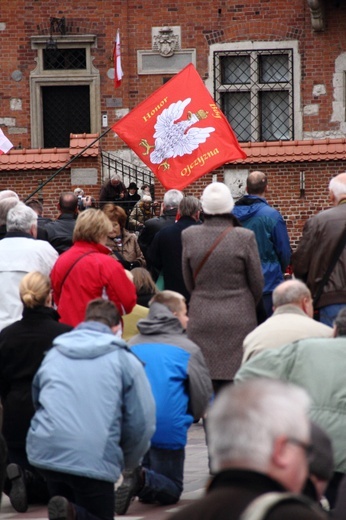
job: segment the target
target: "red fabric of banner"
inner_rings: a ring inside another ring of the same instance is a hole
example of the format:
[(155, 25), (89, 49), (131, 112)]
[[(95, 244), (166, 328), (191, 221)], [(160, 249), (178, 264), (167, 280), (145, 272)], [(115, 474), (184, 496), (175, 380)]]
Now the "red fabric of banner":
[(142, 160), (154, 173), (166, 189), (182, 189), (207, 173), (226, 163), (242, 158), (246, 158), (246, 154), (240, 147), (233, 131), (224, 115), (215, 103), (194, 66), (190, 64), (119, 121), (111, 127), (114, 131)]

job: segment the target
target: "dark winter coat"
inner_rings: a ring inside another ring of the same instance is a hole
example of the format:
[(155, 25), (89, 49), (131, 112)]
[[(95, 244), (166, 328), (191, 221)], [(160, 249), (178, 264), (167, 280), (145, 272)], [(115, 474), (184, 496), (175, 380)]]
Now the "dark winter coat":
[[(341, 236), (345, 229), (346, 215), (346, 200), (342, 203), (334, 207), (321, 212), (307, 220), (304, 226), (303, 233), (297, 249), (292, 256), (292, 264), (294, 275), (306, 282), (313, 296), (316, 294), (320, 283), (331, 262), (336, 248)], [(333, 304), (346, 304), (346, 248), (344, 248), (327, 282), (319, 299), (317, 307), (321, 307)]]
[[(206, 496), (171, 516), (169, 520), (239, 520), (240, 516), (249, 504), (256, 498), (265, 493), (272, 492), (283, 492), (285, 490), (278, 482), (263, 474), (254, 471), (233, 469), (220, 472), (214, 478), (208, 488)], [(328, 518), (321, 512), (312, 510), (304, 504), (295, 503), (277, 505), (266, 517), (266, 520), (319, 520)]]
[(232, 221), (223, 217), (216, 216), (205, 221), (203, 225), (191, 227), (182, 232), (183, 255), (182, 264), (185, 284), (191, 295), (189, 308), (188, 337), (200, 346), (207, 362), (212, 379), (232, 380), (241, 363), (243, 353), (242, 344), (245, 336), (257, 326), (256, 305), (261, 298), (263, 286), (263, 275), (255, 236), (253, 232), (240, 227), (233, 227), (214, 250), (194, 281), (194, 273), (209, 249), (217, 238)]
[(196, 220), (187, 216), (183, 216), (175, 223), (160, 230), (155, 236), (150, 249), (150, 261), (153, 266), (163, 273), (165, 289), (175, 291), (181, 293), (189, 302), (190, 295), (185, 285), (182, 273), (182, 241), (181, 236), (183, 231), (189, 227), (197, 224)]
[(59, 317), (56, 311), (50, 308), (41, 306), (34, 309), (24, 308), (22, 319), (4, 328), (0, 334), (0, 394), (3, 407), (3, 433), (10, 448), (24, 448), (26, 435), (34, 412), (32, 401), (31, 386), (32, 380), (42, 361), (46, 351), (50, 348), (55, 337), (71, 330), (72, 327), (58, 322)]
[(59, 255), (68, 250), (72, 246), (73, 242), (72, 238), (76, 222), (77, 214), (72, 214), (64, 213), (59, 216), (57, 220), (51, 222), (45, 225), (45, 230), (47, 234), (47, 239), (50, 244), (55, 248)]
[(148, 250), (151, 245), (155, 235), (159, 230), (174, 223), (176, 218), (177, 208), (169, 210), (165, 210), (163, 214), (158, 217), (154, 217), (150, 219), (145, 222), (144, 227), (139, 236), (138, 241), (142, 251), (148, 263), (149, 255)]
[(121, 201), (124, 202), (127, 194), (127, 190), (125, 184), (121, 182), (114, 186), (109, 179), (102, 187), (100, 191), (99, 199), (100, 203), (99, 206), (101, 207), (107, 202)]

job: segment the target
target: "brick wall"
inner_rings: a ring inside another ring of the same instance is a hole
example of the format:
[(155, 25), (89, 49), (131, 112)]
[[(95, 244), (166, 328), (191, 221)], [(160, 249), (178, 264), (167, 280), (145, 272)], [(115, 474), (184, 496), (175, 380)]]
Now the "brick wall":
[[(56, 0), (13, 0), (1, 3), (0, 22), (0, 41), (3, 57), (0, 84), (0, 125), (16, 147), (30, 148), (30, 108), (29, 75), (36, 66), (36, 51), (31, 50), (30, 37), (39, 34), (49, 34), (49, 20), (51, 16), (66, 17), (67, 22), (77, 34), (97, 34), (97, 45), (92, 52), (94, 66), (100, 71), (101, 85), (101, 113), (107, 114), (110, 126), (116, 119), (116, 109), (108, 107), (107, 100), (117, 99), (119, 107), (131, 109), (162, 85), (162, 75), (137, 75), (137, 50), (151, 50), (151, 26), (177, 25), (181, 27), (181, 48), (197, 48), (197, 69), (205, 80), (208, 74), (209, 45), (214, 43), (233, 42), (248, 40), (275, 41), (294, 39), (299, 41), (302, 76), (301, 91), (302, 107), (312, 104), (318, 105), (318, 114), (303, 116), (303, 131), (308, 132), (332, 132), (340, 129), (338, 123), (331, 121), (333, 106), (333, 74), (337, 57), (346, 51), (345, 27), (346, 23), (346, 3), (341, 2), (339, 8), (332, 2), (326, 2), (326, 31), (316, 34), (311, 27), (311, 14), (306, 0), (247, 0), (243, 2), (228, 2), (217, 0), (159, 0), (105, 0), (101, 2), (93, 0), (66, 0), (57, 7)], [(268, 199), (286, 218), (293, 246), (297, 243), (304, 221), (310, 216), (328, 206), (327, 187), (331, 176), (346, 169), (346, 164), (342, 162), (258, 165), (258, 169), (268, 171), (270, 180)], [(51, 176), (51, 171), (28, 172), (9, 172), (0, 174), (0, 189), (14, 188), (24, 199), (36, 188), (40, 180)], [(48, 216), (56, 216), (56, 206), (58, 195), (61, 191), (75, 188), (71, 184), (69, 171), (64, 171), (43, 189), (43, 197)], [(111, 79), (107, 78), (107, 71), (112, 65), (113, 40), (118, 26), (121, 31), (122, 59), (125, 74), (121, 88), (115, 90)], [(186, 188), (185, 193), (200, 195), (205, 185), (213, 179), (211, 173)], [(102, 141), (102, 150), (114, 150), (125, 145), (110, 132)], [(301, 171), (305, 172), (306, 195), (300, 198), (299, 177)], [(89, 194), (98, 197), (100, 185), (94, 186), (80, 186)], [(326, 94), (313, 96), (314, 85), (325, 85)], [(157, 198), (162, 198), (164, 191), (158, 184), (156, 191)], [(220, 170), (217, 180), (224, 180)], [(21, 102), (13, 104), (13, 99)]]

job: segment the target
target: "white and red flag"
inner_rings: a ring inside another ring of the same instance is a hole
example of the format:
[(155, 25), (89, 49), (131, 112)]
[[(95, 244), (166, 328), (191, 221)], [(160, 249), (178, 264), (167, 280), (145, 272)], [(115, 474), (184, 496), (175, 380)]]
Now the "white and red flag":
[(121, 58), (120, 37), (120, 33), (118, 28), (114, 44), (113, 54), (114, 66), (114, 84), (116, 88), (121, 86), (122, 76), (123, 78), (123, 73), (121, 63)]
[(5, 154), (14, 146), (4, 134), (0, 128), (0, 156), (1, 154)]
[(232, 128), (208, 91), (194, 66), (190, 64), (157, 90), (128, 114), (111, 127), (114, 131), (143, 161), (155, 174), (166, 189), (183, 189), (200, 177), (226, 163), (245, 158), (246, 154), (240, 147)]

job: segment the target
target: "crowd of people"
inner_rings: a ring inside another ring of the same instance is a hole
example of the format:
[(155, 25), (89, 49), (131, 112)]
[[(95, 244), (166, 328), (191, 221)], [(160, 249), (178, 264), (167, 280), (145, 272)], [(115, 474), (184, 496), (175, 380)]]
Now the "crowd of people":
[[(172, 189), (165, 193), (162, 204), (158, 204), (149, 185), (125, 184), (115, 175), (102, 187), (98, 202), (79, 189), (61, 193), (57, 204), (59, 215), (56, 220), (45, 218), (43, 204), (34, 198), (25, 203), (11, 190), (0, 191), (0, 395), (0, 485), (16, 511), (25, 512), (31, 503), (47, 504), (49, 520), (112, 520), (115, 514), (126, 514), (136, 496), (142, 503), (177, 504), (184, 489), (184, 465), (188, 431), (193, 422), (204, 421), (211, 477), (205, 496), (172, 515), (172, 520), (221, 520), (346, 518), (346, 442), (344, 365), (346, 361), (346, 233), (345, 229), (346, 173), (339, 174), (329, 182), (330, 207), (307, 220), (297, 249), (292, 253), (284, 217), (266, 201), (268, 176), (255, 170), (247, 178), (247, 193), (235, 202), (227, 185), (215, 181), (205, 188), (200, 198)], [(294, 272), (287, 281), (284, 276), (289, 264)]]

